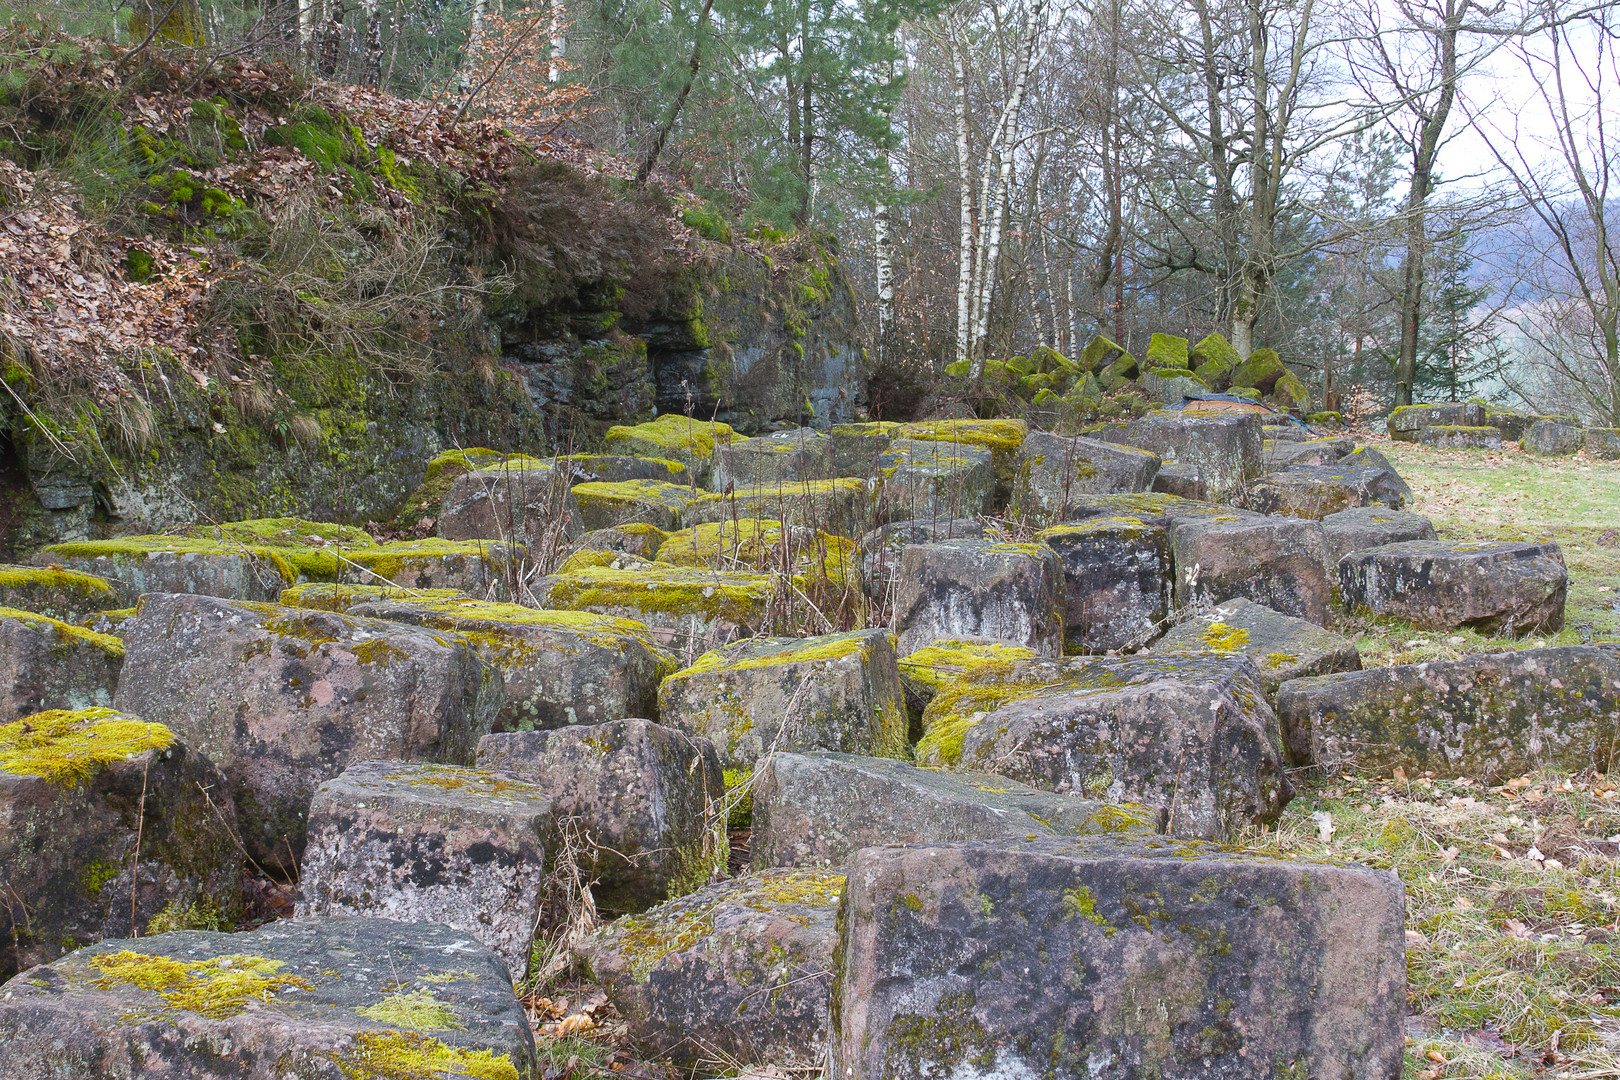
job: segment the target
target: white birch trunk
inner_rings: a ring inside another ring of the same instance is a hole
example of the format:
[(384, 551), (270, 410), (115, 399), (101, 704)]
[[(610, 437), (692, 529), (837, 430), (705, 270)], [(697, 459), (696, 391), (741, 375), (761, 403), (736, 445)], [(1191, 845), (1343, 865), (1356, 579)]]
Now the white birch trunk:
[[(957, 361), (970, 360), (972, 275), (975, 240), (972, 215), (973, 191), (968, 120), (968, 91), (966, 57), (953, 25), (948, 25), (957, 86), (955, 118), (959, 183), (959, 256), (957, 294), (957, 333), (956, 356)], [(976, 364), (972, 372), (976, 376), (978, 372)]]

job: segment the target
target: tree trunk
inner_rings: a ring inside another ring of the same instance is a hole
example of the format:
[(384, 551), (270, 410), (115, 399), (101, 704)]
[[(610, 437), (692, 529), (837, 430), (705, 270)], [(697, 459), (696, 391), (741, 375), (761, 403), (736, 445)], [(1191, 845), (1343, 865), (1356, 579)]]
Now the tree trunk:
[(701, 50), (704, 34), (709, 22), (713, 0), (704, 0), (695, 32), (693, 49), (688, 65), (688, 74), (637, 171), (634, 183), (638, 186), (643, 185), (657, 164), (667, 140), (694, 86), (701, 64)]
[(361, 77), (362, 85), (377, 87), (381, 81), (382, 57), (382, 13), (380, 0), (363, 0), (366, 23), (366, 58)]
[(951, 25), (951, 49), (956, 74), (956, 139), (959, 189), (959, 234), (958, 259), (956, 361), (970, 360), (971, 328), (971, 291), (975, 233), (972, 210), (974, 199), (972, 180), (970, 130), (968, 122), (968, 77), (965, 52), (955, 35), (955, 28)]
[(342, 42), (346, 5), (345, 0), (327, 0), (329, 7), (328, 18), (321, 47), (319, 66), (319, 74), (326, 78), (332, 78), (336, 74)]

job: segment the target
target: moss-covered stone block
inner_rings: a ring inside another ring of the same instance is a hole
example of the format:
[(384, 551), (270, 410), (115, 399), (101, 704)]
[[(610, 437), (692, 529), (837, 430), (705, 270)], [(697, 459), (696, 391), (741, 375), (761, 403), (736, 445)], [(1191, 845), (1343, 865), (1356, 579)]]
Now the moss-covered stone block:
[(703, 648), (738, 635), (746, 636), (766, 628), (770, 604), (779, 587), (772, 575), (737, 571), (721, 571), (645, 562), (628, 556), (619, 558), (614, 565), (586, 567), (559, 574), (546, 580), (543, 598), (548, 608), (592, 612), (635, 620), (653, 628), (662, 644), (673, 649)]
[(284, 606), (329, 611), (342, 614), (359, 605), (394, 601), (439, 602), (471, 598), (459, 590), (413, 590), (391, 584), (379, 585), (361, 585), (332, 582), (319, 582), (292, 586), (281, 593), (277, 602)]
[(902, 554), (895, 610), (902, 656), (940, 639), (981, 638), (1034, 649), (1038, 654), (1055, 656), (1062, 654), (1062, 570), (1057, 554), (1047, 545), (980, 540), (951, 540), (905, 547)]
[(898, 661), (900, 676), (914, 735), (913, 741), (923, 736), (922, 719), (925, 709), (939, 693), (963, 679), (970, 671), (982, 665), (1006, 665), (1018, 660), (1035, 659), (1036, 653), (1032, 649), (976, 639), (941, 639), (909, 653)]
[(1149, 370), (1172, 369), (1184, 370), (1190, 368), (1188, 343), (1187, 339), (1164, 333), (1155, 332), (1151, 337), (1144, 359)]
[(1348, 466), (1336, 464), (1327, 466), (1313, 465), (1294, 465), (1267, 475), (1245, 493), (1244, 503), (1257, 511), (1315, 520), (1355, 507), (1380, 506), (1393, 510), (1401, 510), (1412, 492), (1393, 469), (1371, 466)]
[(1479, 632), (1515, 636), (1561, 630), (1569, 578), (1562, 551), (1555, 542), (1535, 543), (1410, 540), (1347, 554), (1338, 565), (1337, 583), (1346, 609), (1403, 619), (1425, 629), (1442, 630), (1469, 627)]
[(1070, 519), (1077, 504), (1088, 495), (1150, 491), (1162, 459), (1153, 452), (1080, 436), (1063, 436), (1035, 431), (1024, 442), (1010, 506), (1011, 514), (1028, 524), (1047, 527)]
[(665, 413), (650, 422), (629, 426), (612, 426), (604, 436), (605, 445), (614, 453), (674, 460), (685, 465), (699, 485), (707, 481), (712, 466), (716, 447), (734, 441), (737, 437), (735, 430), (727, 424), (693, 419), (679, 414)]
[(1587, 429), (1584, 448), (1589, 459), (1596, 460), (1620, 460), (1620, 428), (1594, 428)]
[(854, 478), (836, 478), (825, 480), (789, 482), (746, 488), (703, 496), (693, 502), (687, 516), (687, 524), (699, 524), (739, 518), (774, 519), (792, 526), (816, 529), (826, 533), (856, 539), (874, 527), (877, 508), (877, 485), (873, 481)]
[(587, 867), (597, 908), (612, 913), (637, 912), (696, 890), (725, 868), (729, 845), (725, 843), (719, 807), (726, 791), (719, 758), (709, 741), (641, 718), (629, 718), (602, 724), (576, 725), (549, 731), (491, 734), (479, 742), (477, 766), (517, 775), (549, 793), (557, 816), (577, 823), (590, 847)]
[(794, 428), (751, 439), (740, 439), (717, 447), (708, 486), (713, 491), (723, 492), (729, 488), (766, 487), (784, 482), (823, 480), (833, 477), (831, 437), (809, 428)]
[(458, 541), (478, 540), (531, 546), (538, 550), (552, 549), (577, 538), (588, 527), (571, 487), (571, 471), (548, 462), (525, 461), (464, 473), (453, 481), (439, 508), (438, 535), (445, 540)]
[(521, 572), (527, 553), (522, 545), (510, 542), (429, 539), (386, 543), (348, 553), (338, 580), (347, 584), (393, 585), (410, 590), (456, 590), (476, 597), (506, 600)]
[(992, 452), (978, 447), (896, 437), (877, 458), (877, 473), (882, 476), (881, 515), (889, 521), (973, 517), (993, 512), (996, 483)]
[(1242, 364), (1242, 358), (1223, 335), (1212, 331), (1189, 350), (1189, 364), (1198, 376), (1213, 388), (1223, 389), (1230, 385), (1232, 374)]
[(66, 621), (75, 621), (83, 615), (112, 606), (118, 601), (119, 592), (107, 580), (97, 575), (56, 567), (35, 567), (0, 564), (0, 607), (20, 609)]
[(654, 480), (637, 480), (613, 483), (601, 482), (582, 483), (572, 489), (584, 528), (591, 531), (609, 528), (634, 522), (649, 524), (666, 532), (680, 529), (698, 494), (690, 487)]
[(1233, 599), (1175, 625), (1146, 651), (1155, 656), (1214, 654), (1221, 655), (1247, 654), (1256, 666), (1266, 692), (1274, 701), (1279, 686), (1287, 680), (1335, 672), (1361, 670), (1360, 656), (1352, 640), (1303, 620), (1283, 615), (1244, 599)]
[(1520, 446), (1526, 452), (1541, 456), (1565, 456), (1573, 454), (1584, 447), (1585, 432), (1580, 423), (1572, 418), (1537, 419), (1528, 426), (1521, 439)]
[(1030, 838), (864, 849), (853, 858), (840, 913), (828, 1072), (847, 1080), (917, 1080), (949, 1076), (1044, 1076), (1123, 1080), (1134, 1077), (1220, 1076), (1240, 1080), (1330, 1076), (1347, 1080), (1395, 1080), (1401, 1075), (1406, 995), (1403, 886), (1396, 874), (1333, 860), (1285, 860), (1188, 841), (1136, 837)]
[(1018, 419), (945, 419), (904, 424), (896, 433), (897, 437), (938, 442), (987, 450), (991, 453), (997, 484), (996, 505), (1004, 505), (1010, 495), (1012, 481), (1017, 468), (1020, 448), (1029, 432), (1028, 424)]
[(251, 545), (233, 541), (219, 542), (172, 536), (129, 536), (115, 539), (71, 542), (45, 547), (35, 558), (36, 565), (57, 565), (105, 579), (117, 589), (119, 606), (133, 606), (143, 593), (190, 593), (253, 601), (272, 600), (301, 576), (294, 559), (306, 566), (336, 573), (339, 564), (334, 555), (313, 548), (289, 556), (289, 550), (277, 545)]
[(1326, 548), (1326, 562), (1330, 580), (1336, 581), (1339, 562), (1349, 553), (1410, 540), (1433, 540), (1438, 538), (1433, 525), (1425, 516), (1408, 511), (1393, 511), (1378, 505), (1348, 509), (1324, 516), (1321, 520)]
[(908, 751), (908, 724), (900, 687), (892, 636), (882, 629), (802, 638), (761, 638), (737, 643), (703, 654), (694, 665), (670, 676), (659, 688), (659, 715), (665, 724), (712, 741), (726, 769), (746, 769), (775, 749), (825, 749), (876, 756), (903, 757)]
[(1172, 560), (1176, 575), (1174, 598), (1178, 608), (1198, 604), (1217, 604), (1240, 596), (1282, 613), (1323, 626), (1326, 622), (1331, 583), (1325, 568), (1326, 549), (1323, 529), (1316, 521), (1289, 517), (1266, 517), (1248, 512), (1232, 511), (1176, 520), (1171, 523)]
[(1254, 350), (1248, 358), (1240, 363), (1233, 372), (1231, 382), (1234, 387), (1254, 389), (1263, 394), (1271, 392), (1278, 380), (1289, 373), (1274, 349), (1260, 348)]
[(122, 639), (27, 611), (0, 607), (0, 721), (8, 721), (33, 713), (49, 710), (77, 710), (111, 705), (125, 657)]
[(1038, 532), (1035, 538), (1053, 549), (1060, 559), (1063, 577), (1064, 652), (1068, 654), (1098, 654), (1146, 643), (1160, 632), (1169, 615), (1173, 578), (1168, 528), (1133, 517), (1095, 517), (1082, 522), (1055, 526)]
[(1090, 373), (1105, 370), (1121, 359), (1129, 356), (1121, 346), (1101, 334), (1093, 337), (1082, 351), (1076, 362), (1081, 373)]
[(829, 432), (832, 475), (838, 477), (854, 477), (863, 478), (877, 475), (877, 458), (888, 446), (902, 425), (893, 421), (874, 421), (870, 422), (833, 425)]

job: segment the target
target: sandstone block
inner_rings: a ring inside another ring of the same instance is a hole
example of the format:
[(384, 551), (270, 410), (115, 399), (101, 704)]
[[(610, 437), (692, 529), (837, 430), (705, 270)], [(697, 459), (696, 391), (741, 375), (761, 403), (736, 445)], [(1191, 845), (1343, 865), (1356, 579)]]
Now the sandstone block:
[(1184, 465), (1172, 463), (1161, 465), (1153, 480), (1152, 492), (1166, 494), (1193, 500), (1204, 500), (1208, 498), (1208, 486), (1204, 479), (1201, 469), (1194, 465)]
[(1104, 429), (1100, 438), (1151, 451), (1163, 460), (1198, 467), (1206, 483), (1208, 498), (1221, 502), (1260, 472), (1262, 439), (1260, 413), (1233, 413), (1211, 416), (1197, 416), (1171, 411), (1152, 412), (1120, 429)]
[(521, 980), (527, 967), (553, 826), (552, 802), (544, 789), (501, 773), (453, 766), (379, 761), (356, 762), (317, 789), (309, 809), (308, 839), (300, 869), (296, 916), (369, 916), (409, 923), (437, 923), (454, 928), (485, 945), (504, 962), (514, 983)]
[(231, 838), (236, 826), (234, 806), (218, 771), (165, 727), (102, 708), (36, 713), (0, 727), (0, 979), (96, 940), (142, 932), (165, 911), (188, 911), (229, 922), (238, 914), (242, 860)]
[(117, 606), (119, 592), (107, 580), (96, 575), (60, 568), (33, 567), (0, 564), (0, 608), (20, 609), (63, 621), (73, 621), (97, 611)]
[(1421, 429), (1418, 441), (1424, 445), (1439, 448), (1480, 449), (1500, 449), (1504, 437), (1498, 427), (1487, 425), (1476, 426), (1454, 425), (1430, 425)]
[(47, 546), (34, 558), (37, 566), (61, 565), (67, 569), (102, 578), (118, 590), (117, 607), (134, 606), (140, 595), (150, 592), (191, 593), (255, 601), (273, 600), (281, 590), (295, 583), (299, 572), (275, 548), (226, 547), (196, 539), (162, 536), (140, 536), (97, 541), (81, 541)]
[(1486, 408), (1474, 403), (1457, 403), (1453, 404), (1420, 404), (1396, 407), (1385, 421), (1390, 437), (1396, 441), (1419, 442), (1421, 430), (1431, 426), (1480, 426), (1486, 424)]
[(832, 448), (829, 436), (808, 428), (795, 428), (756, 438), (735, 441), (717, 447), (708, 487), (721, 493), (728, 488), (765, 487), (784, 482), (822, 480), (832, 477)]
[(878, 474), (877, 459), (893, 439), (901, 424), (893, 421), (870, 422), (833, 425), (829, 433), (831, 462), (834, 476), (845, 477), (868, 477)]
[(650, 627), (661, 644), (678, 652), (693, 648), (705, 648), (763, 629), (776, 584), (771, 575), (738, 571), (722, 571), (646, 562), (626, 557), (620, 566), (587, 567), (558, 574), (545, 582), (542, 597), (548, 608), (591, 612), (636, 621)]
[(1036, 538), (1058, 553), (1064, 577), (1064, 651), (1070, 654), (1101, 653), (1145, 642), (1159, 633), (1168, 617), (1173, 583), (1168, 529), (1133, 517), (1094, 517), (1082, 522), (1056, 526), (1038, 532)]
[(685, 894), (706, 883), (717, 866), (724, 869), (725, 846), (705, 852), (705, 834), (725, 789), (718, 757), (709, 741), (636, 717), (593, 726), (584, 725), (552, 731), (491, 734), (478, 744), (477, 767), (514, 774), (548, 792), (558, 817), (575, 819), (598, 850), (590, 867), (598, 883), (592, 888), (599, 908), (611, 912), (634, 912)]
[(1141, 806), (1117, 805), (1038, 790), (1002, 776), (921, 768), (904, 762), (836, 753), (775, 753), (763, 761), (753, 794), (752, 859), (756, 869), (775, 866), (840, 866), (858, 849), (888, 844), (953, 841), (1033, 834), (1074, 836), (1116, 832), (1157, 834), (1162, 812)]
[(689, 1064), (722, 1053), (741, 1063), (812, 1067), (821, 1065), (827, 1041), (828, 999), (836, 934), (833, 924), (845, 878), (826, 869), (771, 869), (709, 886), (640, 915), (626, 916), (598, 931), (575, 950), (593, 978), (603, 986), (644, 1052)]
[(725, 423), (697, 420), (677, 414), (658, 415), (653, 421), (632, 426), (612, 426), (603, 437), (609, 451), (620, 454), (675, 460), (685, 465), (697, 484), (705, 484), (711, 471), (716, 447), (730, 443), (737, 438), (735, 431)]
[(1547, 766), (1573, 771), (1610, 768), (1620, 730), (1620, 654), (1588, 645), (1465, 656), (1459, 659), (1318, 676), (1284, 683), (1278, 693), (1278, 708), (1291, 758), (1296, 765), (1318, 764), (1329, 769), (1351, 763), (1370, 770), (1387, 772), (1395, 767), (1494, 782)]
[(365, 918), (280, 920), (243, 933), (187, 932), (103, 942), (26, 973), (0, 991), (0, 1075), (11, 1077), (71, 1076), (93, 1080), (139, 1080), (152, 1077), (282, 1080), (293, 1077), (419, 1077), (472, 1076), (500, 1080), (527, 1079), (535, 1067), (534, 1041), (504, 964), (465, 933), (445, 926)]
[(505, 467), (469, 472), (456, 478), (441, 505), (438, 523), (439, 537), (453, 541), (481, 540), (512, 544), (556, 545), (578, 536), (583, 529), (581, 509), (570, 488), (570, 470), (524, 458), (521, 467)]
[(1585, 448), (1588, 458), (1595, 460), (1620, 460), (1620, 428), (1591, 428), (1586, 431)]
[(922, 736), (922, 716), (927, 706), (940, 691), (959, 681), (972, 670), (982, 665), (1003, 665), (1020, 660), (1032, 660), (1037, 656), (1032, 649), (976, 639), (939, 639), (910, 653), (897, 661), (914, 741)]
[(1261, 451), (1262, 469), (1268, 473), (1296, 466), (1334, 466), (1342, 454), (1339, 440), (1335, 438), (1294, 441), (1266, 440)]
[(968, 679), (935, 698), (924, 719), (929, 732), (918, 748), (918, 761), (952, 764), (953, 752), (962, 768), (996, 772), (1038, 788), (1113, 802), (1131, 802), (1166, 810), (1168, 831), (1183, 836), (1225, 840), (1244, 827), (1274, 821), (1293, 792), (1283, 772), (1276, 717), (1264, 694), (1257, 669), (1245, 656), (1153, 657), (1034, 663)]
[(634, 523), (647, 523), (667, 532), (681, 528), (697, 494), (691, 487), (655, 480), (636, 480), (613, 483), (582, 483), (571, 489), (577, 500), (584, 529), (593, 531)]
[(359, 760), (422, 760), (465, 765), (502, 704), (499, 677), (463, 638), (405, 625), (326, 612), (174, 594), (145, 596), (129, 635), (125, 671), (116, 700), (118, 708), (170, 728), (178, 738), (213, 761), (229, 779), (247, 852), (262, 865), (292, 870), (304, 844), (306, 811), (317, 786)]
[(892, 441), (877, 459), (877, 470), (883, 477), (881, 516), (891, 521), (969, 517), (991, 513), (995, 486), (993, 456), (987, 449), (941, 442), (899, 438)]
[(1280, 860), (1182, 841), (1097, 837), (1018, 839), (866, 849), (853, 858), (840, 914), (829, 1073), (847, 1080), (909, 1080), (953, 1076), (1045, 1076), (1124, 1080), (1138, 1076), (1261, 1078), (1289, 1075), (1367, 1080), (1396, 1080), (1401, 1075), (1406, 987), (1403, 887), (1395, 874), (1347, 863)]
[(1072, 519), (1074, 507), (1086, 496), (1151, 491), (1161, 461), (1156, 454), (1132, 447), (1081, 437), (1064, 437), (1036, 431), (1024, 440), (1014, 484), (1012, 511), (1034, 525), (1049, 525)]
[(1031, 648), (1043, 655), (1061, 655), (1063, 635), (1063, 572), (1057, 553), (1043, 544), (1023, 544), (981, 540), (954, 540), (909, 546), (903, 549), (895, 609), (901, 656), (941, 638), (982, 638)]
[(474, 597), (505, 600), (522, 572), (527, 553), (522, 545), (479, 540), (459, 541), (430, 539), (392, 542), (349, 553), (340, 580), (346, 583), (380, 585), (390, 583), (411, 590), (449, 589), (464, 592)]
[(1524, 634), (1562, 629), (1568, 577), (1561, 550), (1556, 543), (1524, 543), (1418, 540), (1348, 553), (1338, 566), (1340, 592), (1347, 610), (1399, 617), (1427, 629), (1442, 630), (1468, 626), (1486, 633)]
[(667, 678), (659, 687), (659, 716), (665, 724), (712, 741), (726, 769), (747, 769), (772, 749), (830, 750), (898, 758), (907, 752), (907, 725), (892, 637), (881, 629), (805, 638), (764, 638), (744, 641), (704, 654), (696, 664)]
[(530, 731), (576, 724), (592, 724), (649, 714), (655, 709), (658, 681), (678, 666), (676, 658), (659, 645), (650, 627), (632, 620), (586, 612), (545, 610), (465, 599), (409, 600), (362, 604), (351, 609), (352, 614), (453, 632), (469, 641), (483, 659), (502, 674), (505, 702), (493, 722), (493, 731)]
[(1216, 604), (1235, 598), (1245, 598), (1287, 615), (1324, 625), (1330, 594), (1324, 534), (1318, 522), (1296, 518), (1218, 515), (1177, 520), (1169, 531), (1176, 575), (1174, 591), (1177, 605)]
[(1172, 628), (1147, 651), (1152, 655), (1245, 654), (1254, 662), (1268, 696), (1274, 700), (1279, 686), (1287, 680), (1361, 668), (1359, 653), (1352, 640), (1301, 619), (1283, 615), (1242, 598), (1224, 602), (1205, 614), (1199, 614)]
[(873, 481), (848, 477), (825, 480), (801, 481), (734, 489), (731, 493), (717, 493), (697, 498), (685, 520), (689, 524), (711, 523), (745, 518), (772, 519), (790, 526), (816, 529), (834, 535), (857, 538), (875, 526), (876, 488)]
[(1339, 561), (1349, 553), (1409, 540), (1436, 540), (1437, 535), (1431, 522), (1420, 514), (1375, 506), (1350, 508), (1321, 518), (1326, 550), (1326, 563), (1331, 581), (1336, 580)]
[(859, 550), (863, 578), (874, 597), (889, 596), (897, 585), (901, 554), (905, 546), (954, 539), (983, 539), (984, 527), (976, 518), (919, 518), (892, 522), (868, 533), (860, 539)]
[(1347, 468), (1341, 465), (1325, 466), (1295, 466), (1266, 476), (1246, 493), (1245, 500), (1250, 508), (1266, 513), (1318, 520), (1330, 514), (1354, 507), (1380, 505), (1396, 510), (1402, 509), (1409, 492), (1404, 483), (1393, 471), (1373, 468)]
[(1028, 425), (1022, 420), (961, 418), (920, 421), (903, 425), (896, 433), (896, 437), (942, 442), (959, 448), (970, 447), (991, 451), (997, 486), (993, 501), (996, 506), (1006, 505), (1014, 473), (1018, 467), (1020, 447), (1029, 433)]
[(1573, 418), (1546, 418), (1535, 420), (1525, 431), (1521, 440), (1521, 448), (1527, 452), (1542, 456), (1561, 456), (1573, 454), (1582, 447), (1585, 441), (1584, 428)]
[(652, 480), (681, 485), (691, 485), (691, 471), (680, 462), (665, 458), (595, 454), (573, 454), (560, 456), (555, 459), (557, 467), (568, 471), (571, 484), (591, 482), (619, 483), (629, 481)]
[(112, 704), (125, 654), (122, 639), (18, 609), (0, 608), (0, 723), (45, 710), (76, 710)]

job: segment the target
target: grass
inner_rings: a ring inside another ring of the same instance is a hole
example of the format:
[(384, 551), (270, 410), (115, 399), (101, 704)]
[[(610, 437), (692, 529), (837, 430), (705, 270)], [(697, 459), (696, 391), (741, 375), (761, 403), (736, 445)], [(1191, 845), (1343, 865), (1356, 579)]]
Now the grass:
[(1393, 462), (1414, 493), (1407, 508), (1431, 518), (1441, 538), (1463, 540), (1557, 541), (1570, 573), (1565, 628), (1559, 634), (1510, 639), (1463, 630), (1447, 632), (1424, 631), (1395, 619), (1343, 618), (1337, 628), (1353, 636), (1367, 667), (1441, 660), (1478, 652), (1620, 640), (1620, 462), (1587, 461), (1584, 457), (1547, 458), (1528, 455), (1511, 444), (1498, 451), (1441, 449), (1380, 440), (1373, 444)]

